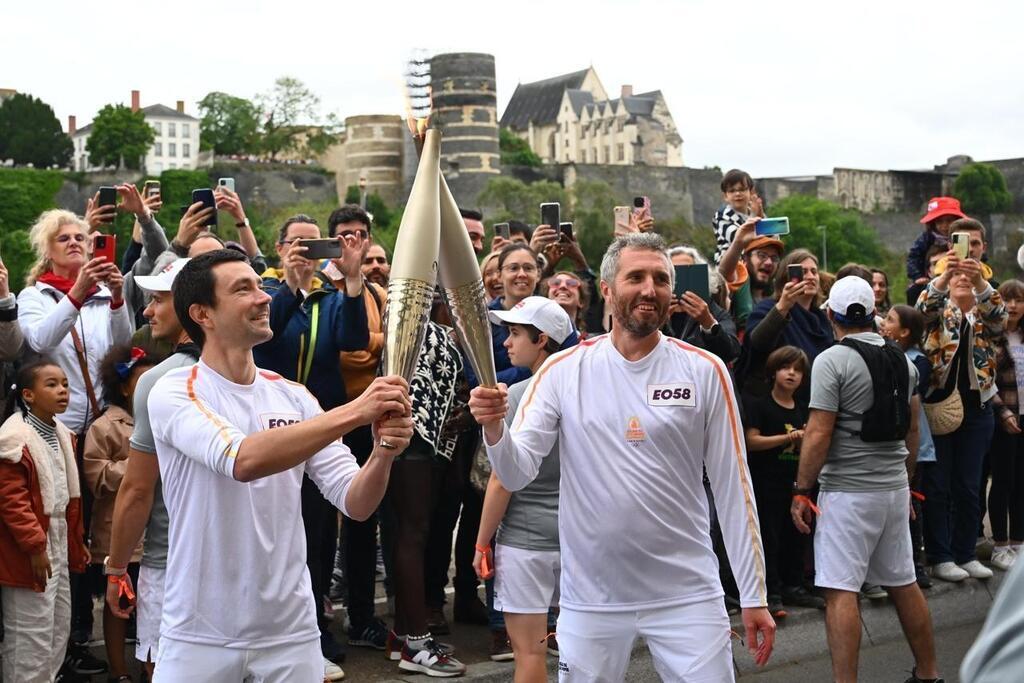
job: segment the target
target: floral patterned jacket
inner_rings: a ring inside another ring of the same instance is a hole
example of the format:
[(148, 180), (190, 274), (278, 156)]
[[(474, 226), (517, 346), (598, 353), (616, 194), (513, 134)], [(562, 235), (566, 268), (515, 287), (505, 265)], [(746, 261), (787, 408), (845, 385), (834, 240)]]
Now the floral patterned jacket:
[(981, 402), (988, 402), (996, 393), (996, 355), (997, 343), (1004, 334), (1007, 317), (1006, 309), (998, 292), (990, 287), (984, 292), (978, 295), (975, 307), (968, 315), (971, 322), (966, 340), (961, 339), (960, 332), (964, 314), (949, 296), (949, 292), (939, 290), (930, 282), (925, 291), (921, 293), (916, 306), (926, 317), (926, 328), (923, 349), (932, 365), (930, 393), (945, 386), (959, 345), (964, 341), (972, 346), (971, 356), (975, 372), (971, 376), (971, 388), (979, 391)]

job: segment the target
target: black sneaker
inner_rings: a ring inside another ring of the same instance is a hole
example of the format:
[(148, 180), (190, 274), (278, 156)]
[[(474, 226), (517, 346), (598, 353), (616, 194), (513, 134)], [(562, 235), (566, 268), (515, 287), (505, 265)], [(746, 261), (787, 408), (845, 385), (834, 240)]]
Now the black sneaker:
[(348, 630), (348, 642), (349, 646), (366, 647), (382, 651), (386, 650), (388, 635), (388, 629), (386, 625), (378, 619), (373, 619), (365, 625), (359, 628), (353, 627)]
[(406, 671), (424, 673), (432, 677), (454, 677), (464, 675), (466, 671), (466, 666), (450, 655), (444, 653), (438, 643), (431, 637), (426, 643), (422, 649), (412, 649), (407, 640), (402, 649), (399, 668)]
[(916, 574), (916, 581), (921, 589), (930, 589), (933, 585), (932, 581), (924, 566), (915, 568)]
[(90, 676), (105, 673), (109, 670), (106, 662), (95, 657), (84, 644), (69, 644), (65, 662), (65, 666), (69, 672), (80, 675)]
[(346, 653), (342, 644), (338, 642), (330, 631), (323, 631), (320, 636), (321, 650), (324, 658), (338, 665), (345, 663)]
[(825, 602), (823, 598), (815, 595), (802, 586), (783, 589), (781, 597), (783, 604), (792, 607), (802, 607), (822, 610), (825, 609)]

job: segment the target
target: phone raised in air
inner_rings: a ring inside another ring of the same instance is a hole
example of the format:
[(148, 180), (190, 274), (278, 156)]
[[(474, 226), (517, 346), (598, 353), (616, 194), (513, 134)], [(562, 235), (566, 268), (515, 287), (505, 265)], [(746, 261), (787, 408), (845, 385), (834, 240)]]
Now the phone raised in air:
[(203, 211), (209, 208), (213, 208), (212, 215), (204, 225), (215, 228), (218, 224), (216, 205), (216, 201), (213, 190), (209, 188), (203, 188), (192, 190), (192, 203), (201, 202), (203, 205), (200, 211)]
[(804, 274), (803, 266), (800, 264), (790, 264), (787, 269), (787, 276), (789, 281), (796, 282), (803, 280)]
[(159, 180), (151, 180), (153, 179), (145, 181), (142, 194), (143, 198), (149, 198), (155, 196), (159, 196), (161, 193), (161, 184)]
[(541, 220), (540, 224), (547, 225), (558, 231), (561, 222), (560, 215), (560, 204), (556, 202), (540, 204)]
[(620, 236), (630, 232), (630, 207), (626, 206), (616, 206), (613, 208), (614, 224), (614, 236)]
[(573, 222), (561, 222), (559, 225), (560, 236), (559, 241), (566, 242), (571, 242), (575, 240), (573, 226)]
[(235, 179), (232, 177), (224, 177), (218, 179), (218, 187), (222, 187), (231, 191), (231, 192), (235, 192)]
[(755, 227), (755, 234), (758, 236), (771, 236), (788, 235), (790, 232), (789, 217), (772, 217), (770, 218), (763, 218), (758, 221)]
[(110, 186), (102, 186), (99, 188), (98, 201), (98, 206), (116, 206), (117, 202), (117, 192), (116, 187)]
[(706, 263), (686, 265), (674, 265), (675, 280), (674, 295), (680, 299), (686, 291), (691, 291), (698, 295), (704, 301), (710, 303), (709, 267)]
[(644, 218), (651, 217), (651, 206), (649, 197), (645, 196), (635, 196), (633, 202), (633, 213), (637, 216), (638, 220)]
[(970, 233), (966, 232), (954, 232), (951, 236), (951, 240), (953, 249), (957, 255), (962, 260), (969, 258), (970, 237)]
[(311, 239), (297, 240), (298, 245), (307, 247), (307, 251), (302, 256), (310, 260), (334, 259), (342, 256), (343, 247), (340, 238)]
[(496, 223), (493, 227), (495, 236), (500, 237), (508, 242), (510, 239), (510, 224), (507, 222), (503, 222), (501, 223)]
[(116, 255), (116, 235), (112, 235), (96, 234), (93, 239), (93, 258), (104, 257), (108, 263), (116, 263), (115, 259)]

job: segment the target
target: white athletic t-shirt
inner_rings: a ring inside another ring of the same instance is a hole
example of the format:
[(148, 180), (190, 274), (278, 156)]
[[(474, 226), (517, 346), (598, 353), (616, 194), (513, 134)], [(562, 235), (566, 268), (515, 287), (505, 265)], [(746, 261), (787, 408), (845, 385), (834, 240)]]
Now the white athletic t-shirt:
[(509, 431), (487, 451), (495, 472), (507, 489), (518, 490), (532, 481), (543, 459), (559, 439), (561, 464), (559, 527), (562, 556), (561, 603), (580, 611), (629, 611), (694, 603), (724, 595), (710, 536), (709, 508), (702, 477), (702, 465), (706, 465), (727, 550), (744, 608), (766, 605), (762, 545), (737, 405), (728, 371), (718, 357), (677, 340), (662, 337), (654, 350), (640, 361), (626, 361), (605, 334), (551, 357), (532, 379)]
[(256, 649), (317, 639), (319, 635), (306, 558), (300, 496), (303, 473), (308, 474), (329, 501), (344, 512), (345, 492), (359, 468), (349, 449), (337, 440), (298, 467), (244, 484), (233, 479), (234, 457), (246, 435), (308, 419), (322, 413), (321, 407), (303, 386), (284, 380), (275, 373), (259, 370), (252, 385), (233, 384), (200, 361), (197, 365), (170, 371), (156, 383), (150, 395), (149, 413), (159, 461), (164, 497), (170, 520), (168, 557), (161, 635), (182, 641), (235, 648)]

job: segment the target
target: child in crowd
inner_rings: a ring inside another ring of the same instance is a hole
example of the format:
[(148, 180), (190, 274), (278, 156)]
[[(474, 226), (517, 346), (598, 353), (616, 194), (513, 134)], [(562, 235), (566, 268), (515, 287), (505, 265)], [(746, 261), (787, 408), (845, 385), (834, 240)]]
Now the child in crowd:
[[(887, 312), (880, 327), (882, 336), (895, 342), (915, 365), (919, 375), (918, 392), (922, 398), (928, 389), (931, 371), (931, 363), (920, 347), (925, 327), (924, 315), (916, 309), (905, 305), (895, 305)], [(923, 472), (936, 462), (935, 448), (922, 404), (919, 419), (919, 446), (913, 477), (910, 483), (912, 492), (920, 492)], [(922, 511), (919, 496), (912, 494), (911, 502), (916, 516), (910, 522), (911, 537), (914, 548), (914, 559), (918, 585), (922, 588), (931, 588), (932, 582), (925, 569)]]
[(720, 263), (723, 256), (734, 240), (737, 230), (752, 216), (764, 217), (763, 203), (757, 195), (752, 177), (747, 173), (738, 169), (732, 169), (724, 175), (720, 185), (723, 196), (723, 204), (716, 212), (713, 219), (713, 227), (716, 239), (715, 264)]
[(1024, 464), (1020, 460), (1024, 451), (1020, 400), (1019, 396), (1024, 378), (1024, 332), (1021, 327), (1024, 316), (1024, 282), (1010, 279), (999, 287), (999, 294), (1003, 297), (1008, 315), (1005, 335), (997, 343), (997, 394), (993, 401), (996, 424), (989, 456), (992, 477), (988, 500), (988, 510), (994, 546), (991, 565), (1007, 571), (1015, 563), (1024, 538)]
[[(114, 506), (117, 493), (128, 464), (129, 439), (134, 428), (132, 401), (136, 382), (143, 373), (158, 363), (158, 359), (148, 355), (142, 348), (119, 345), (112, 348), (104, 358), (100, 367), (106, 410), (92, 424), (86, 438), (83, 459), (83, 469), (86, 483), (94, 497), (91, 520), (90, 551), (94, 562), (101, 564), (109, 552)], [(109, 679), (113, 681), (131, 680), (124, 654), (128, 621), (115, 617), (105, 605), (103, 617), (103, 632), (109, 670)], [(133, 585), (138, 585), (139, 562), (142, 556), (141, 542), (133, 553), (128, 569)]]
[[(560, 473), (557, 443), (543, 461), (535, 480), (520, 491), (508, 492), (493, 472), (487, 486), (476, 544), (474, 566), (481, 577), (489, 579), (490, 567), (494, 568), (493, 609), (502, 612), (516, 662), (515, 681), (519, 683), (547, 682), (546, 653), (557, 654), (557, 644), (548, 635), (554, 625), (551, 609), (558, 604), (560, 569), (558, 514)], [(512, 309), (491, 311), (489, 317), (493, 323), (507, 326), (509, 333), (505, 343), (512, 365), (537, 372), (549, 356), (575, 344), (577, 340), (571, 319), (562, 306), (549, 299), (533, 296), (525, 299)], [(509, 387), (509, 412), (505, 420), (509, 426), (530, 382), (522, 381)], [(496, 532), (497, 538), (492, 558), (491, 542)]]
[(745, 397), (745, 433), (749, 467), (754, 487), (765, 557), (768, 608), (775, 618), (786, 617), (784, 605), (823, 608), (822, 599), (810, 593), (804, 586), (804, 561), (809, 537), (797, 532), (790, 515), (791, 493), (797, 472), (800, 447), (808, 417), (808, 405), (794, 396), (809, 375), (809, 362), (805, 353), (797, 347), (787, 345), (774, 350), (766, 360), (765, 372), (773, 389), (761, 398)]
[(966, 217), (957, 199), (950, 197), (934, 197), (928, 201), (926, 214), (920, 219), (920, 223), (925, 225), (924, 232), (916, 238), (907, 255), (907, 274), (908, 278), (907, 303), (913, 306), (929, 280), (928, 271), (929, 262), (927, 255), (932, 246), (938, 246), (943, 252), (948, 251), (950, 243), (950, 227), (955, 220)]
[(0, 650), (3, 680), (24, 683), (53, 682), (63, 662), (71, 625), (70, 571), (83, 573), (90, 560), (88, 548), (78, 539), (84, 538), (78, 470), (76, 466), (72, 433), (54, 417), (67, 409), (69, 396), (67, 376), (57, 364), (45, 359), (23, 365), (3, 408), (5, 420), (0, 428), (0, 579), (5, 637)]

